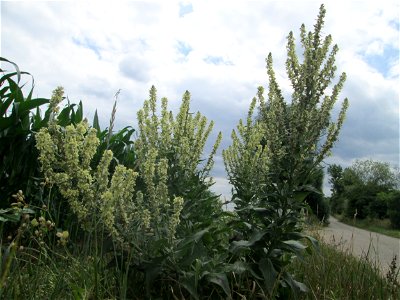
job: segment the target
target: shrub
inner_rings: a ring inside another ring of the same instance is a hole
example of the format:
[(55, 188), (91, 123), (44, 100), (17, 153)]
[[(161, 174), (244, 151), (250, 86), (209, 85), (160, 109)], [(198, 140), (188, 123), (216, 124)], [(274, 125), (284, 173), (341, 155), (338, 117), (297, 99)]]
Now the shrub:
[(388, 210), (387, 213), (391, 222), (392, 227), (396, 229), (400, 229), (400, 191), (394, 191), (389, 194), (387, 201)]

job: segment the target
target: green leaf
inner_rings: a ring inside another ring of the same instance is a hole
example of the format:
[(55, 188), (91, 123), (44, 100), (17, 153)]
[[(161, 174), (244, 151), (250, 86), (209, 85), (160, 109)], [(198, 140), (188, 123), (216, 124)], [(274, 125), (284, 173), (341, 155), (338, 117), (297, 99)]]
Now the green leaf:
[(278, 274), (273, 265), (271, 260), (268, 258), (264, 258), (259, 261), (259, 268), (263, 276), (265, 285), (268, 291), (271, 293), (276, 283)]
[(252, 247), (253, 245), (263, 239), (264, 237), (268, 232), (269, 231), (255, 231), (252, 235), (250, 239), (250, 240), (233, 241), (231, 245), (231, 250), (234, 254), (235, 253), (243, 249)]
[(236, 274), (240, 275), (246, 272), (248, 272), (255, 278), (259, 280), (262, 280), (262, 278), (257, 274), (253, 268), (253, 265), (243, 261), (236, 261), (235, 263), (227, 266), (226, 270), (229, 272), (233, 272)]
[(11, 116), (9, 117), (0, 119), (0, 131), (2, 131), (10, 127), (14, 124), (14, 121), (12, 117)]
[(292, 248), (299, 250), (303, 250), (307, 248), (307, 246), (306, 246), (300, 242), (299, 241), (291, 240), (287, 240), (289, 241), (284, 241), (283, 243), (290, 246)]
[(283, 280), (289, 285), (293, 292), (297, 294), (299, 292), (308, 292), (308, 289), (306, 285), (302, 283), (295, 280), (294, 279), (291, 274), (287, 273), (289, 272), (284, 272), (282, 278), (283, 276)]
[(21, 215), (19, 214), (4, 214), (0, 216), (1, 217), (1, 221), (5, 222), (9, 221), (15, 223), (20, 221)]
[(63, 127), (67, 126), (67, 125), (71, 124), (71, 120), (72, 116), (70, 118), (71, 110), (73, 110), (73, 105), (68, 105), (63, 109), (62, 109), (58, 116), (58, 125), (62, 126)]
[(198, 300), (199, 298), (197, 291), (197, 289), (194, 275), (190, 276), (186, 276), (182, 278), (180, 278), (180, 283), (190, 294), (194, 299)]
[(40, 110), (38, 106), (36, 109), (36, 112), (33, 117), (32, 120), (33, 121), (32, 130), (35, 131), (39, 130), (42, 119), (41, 120)]
[(225, 273), (211, 273), (207, 275), (207, 279), (208, 281), (217, 285), (221, 287), (230, 300), (231, 298), (231, 292), (229, 284), (229, 282)]
[(24, 102), (24, 99), (23, 94), (21, 89), (13, 80), (9, 79), (8, 82), (12, 96), (13, 97), (15, 102)]
[(35, 214), (35, 211), (29, 208), (22, 208), (21, 213), (24, 214)]
[(21, 73), (17, 64), (2, 57), (0, 57), (0, 61), (8, 62), (8, 63), (12, 64), (15, 68), (17, 72), (16, 72), (18, 80), (18, 82), (20, 81), (21, 77)]
[(311, 192), (305, 191), (297, 191), (299, 192), (295, 192), (294, 196), (295, 200), (297, 200), (299, 202), (303, 202), (305, 199), (310, 193)]
[(25, 101), (21, 103), (20, 102), (19, 108), (20, 114), (27, 112), (44, 104), (46, 104), (50, 102), (50, 100), (49, 99), (41, 98), (37, 98), (29, 101)]
[(78, 105), (78, 108), (75, 114), (74, 121), (75, 124), (80, 123), (83, 119), (83, 108), (82, 101), (80, 101)]
[(97, 111), (97, 109), (96, 109), (93, 120), (93, 129), (94, 127), (97, 131), (97, 135), (99, 135), (101, 132), (98, 116)]
[(209, 228), (206, 228), (202, 230), (197, 232), (191, 236), (187, 238), (186, 238), (181, 241), (179, 246), (182, 247), (193, 242), (198, 242), (209, 230)]
[(11, 97), (7, 97), (9, 98), (4, 101), (4, 102), (0, 104), (0, 117), (1, 117), (6, 114), (7, 110), (10, 106), (13, 101), (13, 98)]

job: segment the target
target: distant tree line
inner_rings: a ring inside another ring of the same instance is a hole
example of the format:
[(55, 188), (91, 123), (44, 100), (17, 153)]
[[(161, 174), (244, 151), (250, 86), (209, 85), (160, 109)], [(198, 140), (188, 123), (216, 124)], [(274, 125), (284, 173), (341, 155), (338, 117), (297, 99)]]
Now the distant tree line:
[(329, 182), (331, 185), (330, 207), (333, 214), (339, 214), (351, 218), (363, 219), (368, 218), (382, 219), (389, 218), (393, 228), (400, 228), (400, 205), (399, 174), (398, 170), (394, 170), (388, 163), (384, 162), (369, 160), (358, 160), (349, 167), (344, 168), (336, 164), (330, 165), (328, 169), (328, 173), (330, 177)]

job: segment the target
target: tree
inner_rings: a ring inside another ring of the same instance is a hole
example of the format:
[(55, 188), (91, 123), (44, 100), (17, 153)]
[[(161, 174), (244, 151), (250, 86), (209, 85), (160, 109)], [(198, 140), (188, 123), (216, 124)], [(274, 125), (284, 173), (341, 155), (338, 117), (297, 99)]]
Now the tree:
[(350, 168), (358, 178), (364, 185), (370, 184), (371, 185), (381, 186), (382, 188), (386, 188), (390, 189), (396, 187), (397, 181), (396, 175), (387, 162), (373, 161), (375, 160), (357, 160)]
[(392, 169), (388, 163), (384, 162), (369, 160), (356, 160), (350, 167), (346, 168), (342, 172), (342, 168), (338, 165), (333, 165), (328, 168), (328, 172), (331, 176), (330, 180), (332, 193), (331, 200), (331, 207), (334, 212), (341, 213), (344, 211), (346, 216), (351, 218), (355, 216), (362, 219), (367, 217), (374, 218), (385, 218), (389, 216), (387, 212), (389, 200), (384, 196), (394, 190), (398, 185), (399, 180), (396, 172)]
[(343, 169), (340, 165), (334, 164), (333, 164), (328, 167), (328, 173), (330, 176), (329, 182), (331, 185), (331, 190), (332, 196), (337, 196), (342, 194), (344, 190), (343, 182), (342, 181), (343, 173)]
[(389, 218), (391, 222), (392, 227), (396, 229), (400, 229), (400, 191), (396, 190), (389, 193), (385, 195), (381, 195), (381, 197), (384, 197), (387, 203), (388, 209), (387, 213)]
[(387, 217), (388, 201), (378, 195), (382, 193), (390, 193), (397, 185), (397, 178), (395, 173), (387, 162), (376, 161), (368, 159), (370, 160), (356, 160), (350, 167), (345, 170), (346, 180), (345, 179), (346, 189), (345, 196), (348, 202), (347, 207), (347, 216), (352, 216), (357, 209), (357, 218), (363, 218), (368, 217), (381, 219)]
[(315, 190), (310, 192), (305, 199), (305, 201), (310, 208), (313, 213), (319, 220), (324, 222), (328, 222), (329, 216), (330, 215), (328, 203), (327, 203), (323, 194), (323, 183), (324, 173), (323, 168), (319, 167), (313, 174), (310, 178), (308, 184), (312, 186)]
[(344, 190), (343, 177), (343, 169), (340, 165), (334, 164), (333, 164), (328, 167), (328, 173), (330, 177), (329, 182), (331, 184), (331, 188), (330, 207), (332, 212), (335, 213), (341, 214), (343, 210), (343, 194)]

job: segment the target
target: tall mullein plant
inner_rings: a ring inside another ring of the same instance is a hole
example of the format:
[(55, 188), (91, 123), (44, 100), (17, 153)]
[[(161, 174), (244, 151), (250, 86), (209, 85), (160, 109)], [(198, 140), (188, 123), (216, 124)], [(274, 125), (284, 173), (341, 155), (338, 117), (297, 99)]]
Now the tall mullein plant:
[[(307, 32), (303, 24), (300, 29), (301, 44), (304, 49), (303, 56), (303, 62), (301, 63), (296, 53), (295, 40), (291, 31), (288, 36), (286, 68), (293, 90), (291, 102), (286, 102), (280, 89), (273, 68), (272, 54), (267, 55), (267, 72), (269, 79), (268, 100), (263, 102), (263, 89), (259, 87), (258, 96), (260, 104), (260, 114), (254, 124), (261, 123), (262, 131), (262, 136), (259, 141), (269, 159), (263, 174), (267, 175), (264, 184), (274, 190), (279, 186), (293, 190), (305, 183), (309, 174), (327, 156), (337, 139), (345, 117), (345, 113), (348, 107), (348, 99), (344, 99), (337, 121), (331, 121), (332, 110), (345, 81), (346, 74), (342, 73), (338, 81), (332, 88), (331, 94), (326, 94), (327, 89), (336, 75), (335, 57), (338, 51), (338, 46), (334, 45), (331, 50), (332, 39), (329, 35), (322, 39), (321, 32), (323, 27), (326, 10), (322, 4), (313, 32)], [(238, 145), (233, 135), (233, 145), (226, 150), (225, 163), (229, 178), (236, 190), (242, 189), (234, 183), (246, 165), (243, 161), (247, 152), (254, 153), (256, 145), (247, 146), (245, 140)], [(251, 184), (252, 176), (247, 176), (246, 184)], [(241, 152), (241, 155), (232, 156), (227, 153)]]
[[(202, 155), (205, 145), (214, 125), (213, 121), (209, 122), (199, 111), (195, 114), (190, 113), (190, 94), (187, 90), (184, 94), (178, 114), (174, 116), (172, 112), (168, 110), (168, 98), (161, 98), (161, 111), (158, 113), (158, 103), (156, 87), (152, 86), (149, 95), (149, 99), (144, 101), (143, 108), (137, 113), (138, 121), (139, 135), (135, 145), (139, 172), (144, 175), (139, 180), (148, 192), (144, 197), (153, 197), (153, 190), (162, 193), (164, 198), (168, 197), (181, 196), (183, 200), (181, 219), (192, 218), (190, 211), (201, 199), (201, 193), (205, 194), (212, 183), (212, 179), (209, 174), (214, 162), (213, 158), (220, 143), (222, 137), (220, 132), (207, 159), (203, 161)], [(148, 170), (146, 166), (149, 160), (153, 160), (163, 171), (156, 176), (163, 181), (162, 186), (154, 186), (160, 183), (150, 181), (146, 174), (153, 171)], [(152, 213), (153, 221), (160, 227), (163, 223), (162, 216), (175, 205), (171, 203), (166, 203), (163, 207)], [(214, 197), (212, 205), (218, 206), (218, 199)], [(198, 210), (197, 217), (201, 217)]]
[(258, 92), (260, 115), (253, 120), (252, 114), (254, 102), (252, 102), (246, 126), (239, 122), (238, 129), (240, 139), (233, 133), (233, 143), (224, 153), (224, 159), (229, 179), (235, 190), (234, 201), (238, 218), (235, 228), (239, 233), (236, 241), (232, 241), (230, 250), (240, 260), (251, 262), (251, 270), (264, 280), (259, 284), (271, 296), (278, 285), (282, 288), (289, 286), (296, 291), (306, 289), (304, 285), (296, 281), (286, 270), (285, 266), (290, 263), (290, 258), (306, 248), (300, 241), (304, 236), (301, 232), (300, 212), (307, 194), (306, 182), (311, 173), (329, 153), (338, 136), (343, 123), (349, 100), (344, 100), (337, 121), (331, 121), (331, 112), (341, 90), (346, 77), (344, 73), (340, 76), (339, 80), (332, 88), (331, 95), (325, 92), (332, 81), (336, 72), (335, 58), (338, 48), (335, 44), (331, 49), (332, 39), (330, 35), (322, 39), (321, 33), (326, 9), (322, 6), (313, 32), (307, 33), (304, 24), (300, 28), (301, 44), (304, 49), (302, 63), (296, 54), (295, 41), (292, 32), (288, 37), (286, 68), (293, 90), (291, 102), (287, 104), (279, 87), (273, 68), (272, 54), (267, 55), (267, 72), (269, 79), (268, 99), (264, 102), (262, 87)]
[(209, 173), (214, 163), (213, 158), (223, 137), (220, 132), (205, 164), (201, 165), (203, 151), (207, 140), (214, 126), (214, 121), (208, 122), (207, 118), (199, 112), (195, 114), (190, 112), (190, 94), (187, 90), (184, 94), (182, 102), (178, 113), (175, 118), (171, 111), (168, 111), (168, 102), (167, 98), (161, 98), (161, 113), (157, 116), (157, 93), (156, 89), (153, 85), (150, 90), (149, 100), (144, 101), (143, 108), (138, 112), (139, 136), (135, 144), (136, 149), (139, 162), (142, 162), (151, 149), (158, 149), (158, 157), (170, 158), (172, 153), (176, 160), (176, 164), (189, 175), (200, 173), (202, 178), (210, 180)]
[(264, 123), (257, 120), (254, 115), (254, 111), (257, 104), (264, 106), (263, 89), (259, 87), (258, 97), (253, 98), (247, 116), (246, 122), (239, 120), (236, 130), (232, 130), (231, 139), (232, 137), (232, 145), (222, 152), (226, 168), (230, 182), (236, 188), (236, 207), (241, 209), (242, 205), (246, 205), (255, 197), (253, 196), (262, 194), (264, 184), (269, 172), (270, 153), (260, 142), (266, 133), (266, 128)]
[[(337, 68), (335, 64), (335, 57), (338, 51), (338, 45), (332, 45), (332, 38), (330, 34), (323, 39), (322, 32), (326, 10), (322, 4), (313, 32), (307, 32), (303, 24), (300, 29), (300, 40), (303, 50), (302, 63), (296, 54), (295, 40), (291, 31), (288, 36), (286, 70), (293, 89), (291, 103), (287, 104), (283, 97), (275, 76), (271, 53), (267, 59), (267, 71), (269, 78), (268, 104), (261, 109), (261, 117), (267, 127), (266, 134), (264, 138), (268, 147), (272, 153), (272, 166), (276, 172), (275, 177), (286, 180), (292, 185), (301, 185), (306, 181), (309, 174), (328, 155), (337, 139), (345, 118), (345, 114), (348, 107), (348, 99), (345, 98), (336, 121), (331, 120), (332, 109), (337, 100), (346, 78), (346, 74), (342, 72), (337, 83), (332, 86), (330, 93), (326, 92), (334, 79)], [(285, 155), (273, 155), (277, 151), (283, 151)], [(274, 147), (278, 139), (280, 147)]]

